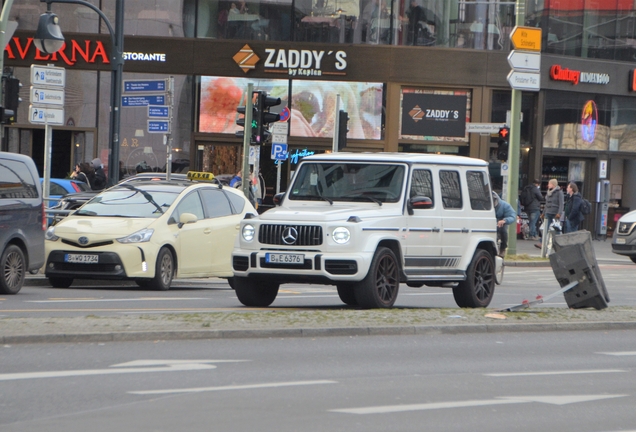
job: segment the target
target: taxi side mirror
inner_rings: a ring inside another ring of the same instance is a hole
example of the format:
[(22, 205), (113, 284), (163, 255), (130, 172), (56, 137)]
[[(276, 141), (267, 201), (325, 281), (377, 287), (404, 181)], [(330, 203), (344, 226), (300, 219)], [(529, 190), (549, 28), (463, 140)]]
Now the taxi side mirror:
[(191, 213), (184, 213), (180, 215), (179, 222), (179, 228), (180, 228), (184, 225), (189, 223), (193, 223), (197, 221), (198, 220), (197, 216)]

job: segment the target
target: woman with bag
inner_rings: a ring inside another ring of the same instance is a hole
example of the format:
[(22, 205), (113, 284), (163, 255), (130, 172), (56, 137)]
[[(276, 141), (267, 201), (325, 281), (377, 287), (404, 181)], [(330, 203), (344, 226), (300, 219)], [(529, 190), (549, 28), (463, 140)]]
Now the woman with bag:
[[(550, 179), (548, 185), (548, 190), (545, 199), (545, 203), (542, 227), (547, 224), (549, 230), (552, 225), (554, 220), (558, 221), (563, 213), (564, 203), (564, 196), (562, 191), (558, 185), (558, 181), (555, 179)], [(539, 244), (535, 244), (535, 247), (539, 248), (543, 247), (540, 242)]]

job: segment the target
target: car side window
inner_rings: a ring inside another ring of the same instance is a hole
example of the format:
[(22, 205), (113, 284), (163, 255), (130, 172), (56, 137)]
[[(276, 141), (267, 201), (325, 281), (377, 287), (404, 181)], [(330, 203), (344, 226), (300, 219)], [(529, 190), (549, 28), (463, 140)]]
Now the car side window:
[(461, 190), (460, 175), (458, 171), (440, 170), (439, 174), (441, 191), (443, 207), (446, 209), (462, 209), (462, 199)]
[(490, 210), (492, 206), (491, 201), (491, 195), (489, 185), (488, 177), (486, 173), (482, 171), (467, 171), (466, 176), (470, 202), (472, 210)]
[(214, 218), (227, 216), (232, 214), (230, 203), (223, 192), (218, 189), (207, 188), (205, 189), (200, 189), (200, 191), (206, 211), (207, 218)]
[(233, 209), (233, 214), (238, 214), (242, 213), (245, 207), (245, 200), (243, 197), (233, 193), (224, 193), (230, 201)]
[(198, 220), (204, 219), (204, 212), (202, 203), (198, 193), (195, 191), (188, 194), (178, 205), (170, 219), (169, 223), (178, 223), (181, 215), (185, 213), (191, 213), (197, 216)]
[(0, 160), (0, 198), (4, 198), (8, 199), (15, 198), (19, 199), (38, 198), (38, 193), (36, 184), (30, 171), (26, 164), (20, 161), (5, 159)]
[(430, 170), (418, 169), (413, 171), (411, 182), (410, 196), (411, 198), (417, 196), (430, 198), (434, 205), (434, 196), (432, 174)]
[(50, 195), (55, 196), (60, 195), (58, 196), (63, 196), (67, 194), (67, 192), (63, 187), (56, 183), (51, 182), (50, 185)]

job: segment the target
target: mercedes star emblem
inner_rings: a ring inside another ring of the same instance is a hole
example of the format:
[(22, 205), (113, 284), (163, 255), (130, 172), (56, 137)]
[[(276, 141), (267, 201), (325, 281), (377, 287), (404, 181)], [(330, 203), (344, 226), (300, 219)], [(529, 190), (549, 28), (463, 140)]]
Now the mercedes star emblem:
[(283, 232), (282, 239), (285, 244), (290, 245), (294, 244), (296, 241), (298, 237), (298, 231), (293, 227), (287, 227)]

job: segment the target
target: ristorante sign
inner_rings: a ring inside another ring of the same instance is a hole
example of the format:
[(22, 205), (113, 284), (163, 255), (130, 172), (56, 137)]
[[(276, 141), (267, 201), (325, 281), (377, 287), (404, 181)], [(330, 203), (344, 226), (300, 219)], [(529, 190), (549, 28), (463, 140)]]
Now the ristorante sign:
[(573, 86), (582, 83), (604, 85), (610, 84), (610, 76), (606, 73), (584, 72), (572, 69), (565, 68), (559, 65), (553, 65), (550, 69), (550, 78), (555, 81), (563, 81), (572, 83)]

